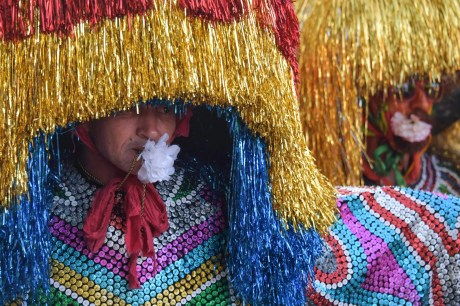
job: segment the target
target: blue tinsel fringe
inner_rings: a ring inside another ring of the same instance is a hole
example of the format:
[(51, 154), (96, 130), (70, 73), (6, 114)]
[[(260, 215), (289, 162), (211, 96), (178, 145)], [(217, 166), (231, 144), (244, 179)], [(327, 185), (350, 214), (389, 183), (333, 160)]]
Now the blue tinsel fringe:
[[(316, 231), (300, 228), (295, 231), (281, 222), (272, 208), (266, 144), (246, 127), (234, 110), (216, 107), (215, 110), (226, 118), (233, 136), (233, 150), (230, 189), (228, 193), (229, 234), (227, 263), (234, 288), (245, 304), (260, 305), (306, 305), (306, 289), (309, 281), (313, 276), (313, 265), (321, 250), (322, 242)], [(30, 153), (28, 167), (30, 198), (24, 197), (20, 199), (21, 205), (12, 204), (10, 209), (0, 214), (0, 288), (0, 306), (6, 302), (26, 294), (33, 303), (42, 292), (46, 296), (49, 289), (50, 234), (48, 230), (49, 208), (49, 192), (46, 181), (49, 174), (48, 155), (49, 140), (42, 136), (35, 139), (29, 149)], [(184, 111), (184, 104), (177, 104), (176, 113)], [(59, 159), (59, 148), (54, 155)], [(159, 101), (148, 101), (154, 103)]]
[(288, 230), (277, 216), (272, 207), (269, 176), (268, 171), (268, 156), (266, 144), (249, 130), (235, 114), (227, 117), (233, 137), (233, 151), (230, 187), (231, 191), (228, 196), (229, 218), (228, 267), (232, 283), (236, 291), (243, 301), (252, 305), (306, 305), (306, 289), (310, 279), (314, 277), (314, 264), (322, 249), (322, 240), (316, 231), (300, 228), (295, 232), (290, 225)]
[(48, 143), (45, 137), (41, 136), (36, 138), (29, 147), (28, 173), (29, 183), (29, 197), (25, 196), (19, 198), (17, 203), (11, 203), (11, 208), (0, 212), (0, 305), (21, 297), (33, 302), (37, 300), (40, 294), (46, 293), (49, 288), (50, 237), (48, 228), (49, 214), (48, 206), (50, 202), (46, 182), (49, 173), (48, 160)]

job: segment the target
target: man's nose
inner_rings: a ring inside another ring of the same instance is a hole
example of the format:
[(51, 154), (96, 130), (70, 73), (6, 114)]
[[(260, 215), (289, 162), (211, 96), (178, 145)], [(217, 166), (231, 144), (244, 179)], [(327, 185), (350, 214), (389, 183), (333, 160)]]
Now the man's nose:
[(137, 135), (140, 137), (156, 141), (161, 137), (161, 121), (159, 121), (155, 112), (149, 111), (143, 111), (139, 116), (139, 120), (137, 128)]

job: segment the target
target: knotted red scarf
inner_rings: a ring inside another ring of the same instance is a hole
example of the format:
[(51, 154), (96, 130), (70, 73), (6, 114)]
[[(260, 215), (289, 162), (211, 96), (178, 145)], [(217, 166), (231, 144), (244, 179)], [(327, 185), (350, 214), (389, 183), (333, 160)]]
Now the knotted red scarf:
[[(152, 184), (142, 184), (135, 175), (129, 175), (124, 182), (122, 177), (114, 178), (103, 187), (97, 191), (91, 208), (88, 214), (83, 228), (85, 240), (90, 251), (95, 253), (103, 246), (114, 205), (121, 204), (125, 213), (126, 223), (125, 243), (129, 259), (128, 266), (128, 282), (131, 289), (140, 288), (136, 268), (139, 255), (153, 258), (155, 263), (155, 253), (152, 239), (162, 234), (169, 226), (168, 219), (164, 202)], [(175, 131), (173, 138), (180, 136), (188, 136), (191, 110), (182, 118), (177, 118)], [(100, 155), (90, 136), (85, 128), (79, 125), (76, 129), (76, 134), (83, 143), (95, 154)]]
[(140, 288), (136, 270), (138, 256), (141, 255), (155, 259), (155, 255), (153, 243), (153, 238), (162, 234), (169, 227), (165, 204), (152, 184), (146, 184), (145, 197), (143, 201), (144, 191), (144, 186), (135, 176), (130, 175), (120, 188), (119, 186), (123, 178), (117, 178), (113, 179), (96, 193), (93, 203), (85, 222), (83, 229), (86, 242), (88, 247), (91, 252), (97, 252), (103, 245), (110, 220), (112, 211), (118, 200), (117, 193), (120, 192), (124, 194), (121, 204), (125, 213), (126, 223), (125, 243), (129, 258), (128, 268), (128, 281), (131, 289)]

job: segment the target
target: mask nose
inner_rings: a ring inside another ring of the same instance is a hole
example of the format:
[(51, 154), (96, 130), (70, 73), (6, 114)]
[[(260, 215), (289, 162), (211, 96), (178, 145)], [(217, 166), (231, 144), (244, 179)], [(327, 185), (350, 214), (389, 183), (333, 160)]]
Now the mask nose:
[(411, 99), (410, 104), (410, 111), (411, 113), (417, 109), (422, 110), (428, 114), (431, 114), (432, 108), (432, 107), (434, 100), (426, 95), (425, 91), (420, 87), (423, 85), (418, 85), (415, 90), (415, 93), (413, 98)]

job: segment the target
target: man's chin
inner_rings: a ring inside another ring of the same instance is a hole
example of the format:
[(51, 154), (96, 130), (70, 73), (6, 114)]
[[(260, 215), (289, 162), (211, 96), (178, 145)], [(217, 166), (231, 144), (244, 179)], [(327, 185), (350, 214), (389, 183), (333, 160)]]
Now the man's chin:
[(400, 152), (405, 153), (412, 155), (418, 152), (420, 152), (429, 144), (430, 138), (431, 137), (427, 137), (425, 140), (418, 142), (410, 142), (399, 136), (394, 136), (394, 146), (396, 150)]

